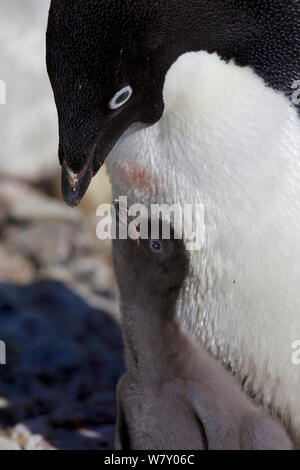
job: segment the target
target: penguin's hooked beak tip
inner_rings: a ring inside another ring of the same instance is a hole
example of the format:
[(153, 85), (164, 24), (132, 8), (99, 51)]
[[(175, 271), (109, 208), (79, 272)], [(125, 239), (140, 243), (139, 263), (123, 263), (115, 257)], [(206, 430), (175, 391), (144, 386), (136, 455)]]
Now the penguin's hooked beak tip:
[(71, 170), (66, 162), (63, 162), (62, 167), (62, 179), (61, 183), (62, 191), (62, 195), (64, 200), (70, 207), (74, 207), (78, 206), (87, 191), (91, 181), (94, 175), (93, 168), (93, 158), (89, 158), (88, 161), (80, 172), (76, 173)]

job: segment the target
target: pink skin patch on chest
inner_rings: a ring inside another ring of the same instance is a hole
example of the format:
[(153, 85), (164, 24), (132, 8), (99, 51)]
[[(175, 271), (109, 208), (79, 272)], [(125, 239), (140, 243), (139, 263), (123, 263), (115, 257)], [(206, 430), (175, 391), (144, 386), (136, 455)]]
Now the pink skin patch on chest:
[(148, 170), (135, 160), (131, 160), (127, 161), (125, 165), (116, 162), (112, 164), (112, 169), (115, 176), (122, 184), (130, 186), (135, 189), (145, 192), (153, 194), (163, 194), (159, 186), (157, 179), (153, 177)]

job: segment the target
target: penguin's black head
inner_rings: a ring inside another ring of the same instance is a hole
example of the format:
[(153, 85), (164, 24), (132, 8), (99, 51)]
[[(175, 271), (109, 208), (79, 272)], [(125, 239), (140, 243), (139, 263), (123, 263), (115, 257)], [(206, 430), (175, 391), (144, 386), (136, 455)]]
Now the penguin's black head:
[(127, 225), (128, 233), (127, 239), (118, 239), (113, 240), (113, 255), (115, 272), (122, 297), (128, 296), (135, 297), (139, 291), (142, 300), (151, 299), (170, 304), (177, 300), (180, 291), (188, 274), (189, 258), (183, 240), (176, 237), (173, 226), (168, 221), (160, 219), (158, 225), (158, 233), (155, 238), (151, 238), (152, 230), (152, 223), (151, 219), (143, 221), (148, 227), (147, 231), (148, 237), (141, 237), (139, 231), (135, 229), (134, 221), (115, 204), (117, 215), (119, 221), (119, 225)]
[(59, 121), (59, 159), (63, 168), (62, 185), (64, 199), (71, 206), (77, 205), (86, 192), (92, 177), (96, 174), (120, 136), (134, 123), (152, 124), (159, 120), (163, 112), (163, 87), (166, 73), (170, 65), (170, 58), (166, 51), (165, 41), (160, 27), (159, 2), (142, 0), (138, 2), (131, 0), (52, 0), (50, 9), (47, 36), (47, 66), (57, 105)]

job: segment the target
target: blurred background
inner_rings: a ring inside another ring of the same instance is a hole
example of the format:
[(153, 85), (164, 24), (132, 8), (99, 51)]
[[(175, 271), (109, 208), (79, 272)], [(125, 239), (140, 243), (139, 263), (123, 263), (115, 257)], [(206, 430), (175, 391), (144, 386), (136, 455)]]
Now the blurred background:
[(0, 104), (0, 340), (5, 341), (7, 349), (6, 365), (0, 365), (0, 449), (112, 449), (115, 417), (115, 384), (123, 370), (121, 337), (118, 322), (116, 291), (112, 269), (110, 244), (96, 239), (96, 208), (101, 202), (111, 202), (111, 191), (105, 167), (96, 178), (80, 208), (70, 209), (62, 201), (60, 191), (60, 169), (57, 156), (58, 136), (56, 111), (45, 65), (45, 34), (50, 0), (0, 0), (0, 79), (6, 83), (6, 104)]

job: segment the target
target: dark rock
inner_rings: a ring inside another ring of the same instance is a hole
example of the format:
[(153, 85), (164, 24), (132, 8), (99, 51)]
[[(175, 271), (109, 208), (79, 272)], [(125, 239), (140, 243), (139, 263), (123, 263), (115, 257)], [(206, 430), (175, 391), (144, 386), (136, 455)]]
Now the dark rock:
[[(123, 349), (120, 329), (113, 319), (103, 311), (92, 308), (83, 300), (61, 283), (49, 281), (45, 281), (26, 286), (18, 286), (11, 284), (0, 284), (0, 337), (7, 343), (7, 366), (1, 366), (0, 396), (4, 405), (0, 407), (0, 425), (5, 428), (15, 430), (13, 442), (27, 449), (51, 448), (66, 449), (103, 449), (112, 448), (114, 423), (116, 418), (115, 389), (119, 377), (123, 372)], [(20, 437), (15, 427), (24, 423), (31, 436), (25, 439), (24, 434)], [(43, 426), (36, 425), (43, 416)], [(81, 428), (90, 430), (80, 433)]]

